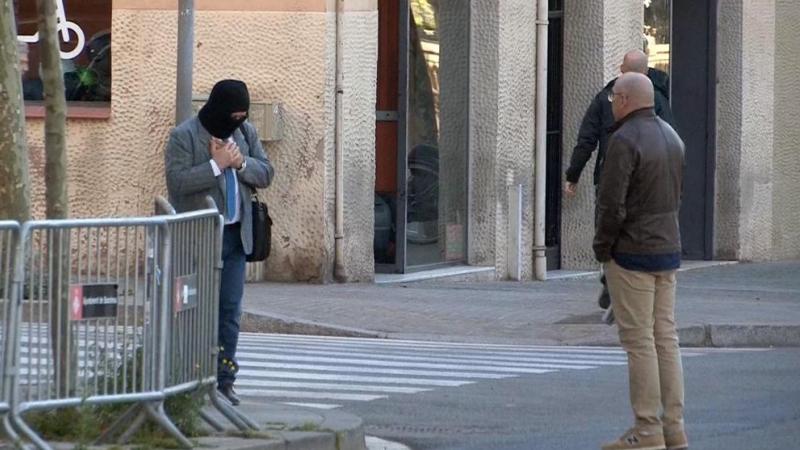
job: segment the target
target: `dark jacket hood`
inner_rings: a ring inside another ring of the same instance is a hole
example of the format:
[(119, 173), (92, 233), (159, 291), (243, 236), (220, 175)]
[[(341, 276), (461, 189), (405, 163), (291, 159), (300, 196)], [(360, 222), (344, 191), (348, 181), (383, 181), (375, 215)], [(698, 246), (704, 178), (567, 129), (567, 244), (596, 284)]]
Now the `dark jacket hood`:
[(648, 74), (647, 74), (654, 86), (654, 88), (661, 92), (668, 100), (669, 98), (669, 77), (667, 73), (658, 69), (653, 68), (649, 68)]

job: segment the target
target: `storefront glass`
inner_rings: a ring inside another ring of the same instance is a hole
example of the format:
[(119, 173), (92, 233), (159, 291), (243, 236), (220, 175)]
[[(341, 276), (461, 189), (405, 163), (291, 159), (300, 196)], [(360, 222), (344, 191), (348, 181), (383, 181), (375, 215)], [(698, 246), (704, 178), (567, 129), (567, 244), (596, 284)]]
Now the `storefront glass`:
[(410, 0), (409, 54), (408, 61), (407, 182), (406, 267), (416, 267), (434, 264), (463, 261), (466, 257), (467, 187), (469, 87), (470, 2), (462, 0)]
[(645, 51), (649, 56), (649, 66), (661, 70), (670, 75), (671, 20), (671, 0), (644, 0), (644, 29)]
[[(111, 102), (111, 32), (112, 2), (108, 0), (57, 0), (59, 38), (61, 46), (62, 69), (64, 77), (66, 98), (71, 102)], [(14, 0), (15, 7), (25, 103), (33, 103), (43, 100), (43, 89), (40, 71), (37, 25), (38, 24), (36, 0)]]

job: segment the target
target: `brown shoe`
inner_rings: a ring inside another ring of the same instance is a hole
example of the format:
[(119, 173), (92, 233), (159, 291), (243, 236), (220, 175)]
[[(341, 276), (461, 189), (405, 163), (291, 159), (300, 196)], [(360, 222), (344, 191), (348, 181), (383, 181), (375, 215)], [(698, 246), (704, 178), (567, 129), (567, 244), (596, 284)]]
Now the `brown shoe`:
[(230, 402), (234, 406), (238, 406), (241, 402), (239, 397), (235, 392), (232, 385), (218, 387), (218, 392)]
[(642, 434), (631, 429), (617, 440), (604, 444), (601, 450), (666, 450), (664, 436), (661, 434), (656, 435)]
[(669, 433), (665, 431), (664, 436), (667, 450), (688, 450), (688, 442), (686, 434), (682, 429), (678, 431), (670, 432)]

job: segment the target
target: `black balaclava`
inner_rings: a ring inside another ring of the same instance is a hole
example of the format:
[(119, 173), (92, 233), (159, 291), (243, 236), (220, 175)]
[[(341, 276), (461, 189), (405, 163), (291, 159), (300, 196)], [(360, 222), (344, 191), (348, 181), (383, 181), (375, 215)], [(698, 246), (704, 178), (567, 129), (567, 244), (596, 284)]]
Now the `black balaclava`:
[(227, 139), (247, 119), (235, 120), (230, 116), (236, 112), (248, 112), (250, 105), (250, 99), (246, 84), (238, 80), (222, 80), (215, 84), (207, 102), (201, 109), (198, 114), (199, 119), (203, 127), (213, 136), (220, 139)]

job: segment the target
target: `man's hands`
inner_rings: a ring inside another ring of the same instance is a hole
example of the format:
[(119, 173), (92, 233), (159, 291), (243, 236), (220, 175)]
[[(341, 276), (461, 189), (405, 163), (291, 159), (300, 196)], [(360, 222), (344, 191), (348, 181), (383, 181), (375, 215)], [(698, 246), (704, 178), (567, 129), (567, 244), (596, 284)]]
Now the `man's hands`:
[(230, 167), (237, 169), (241, 168), (244, 161), (244, 157), (235, 143), (227, 143), (217, 138), (213, 138), (210, 143), (210, 151), (212, 159), (215, 161), (220, 170), (223, 170)]
[(237, 145), (233, 143), (234, 147), (234, 158), (232, 167), (233, 167), (238, 170), (241, 170), (243, 166), (244, 162), (244, 157), (241, 153)]
[(578, 192), (577, 189), (577, 185), (576, 183), (566, 182), (565, 187), (565, 191), (568, 196), (573, 197), (577, 196)]

